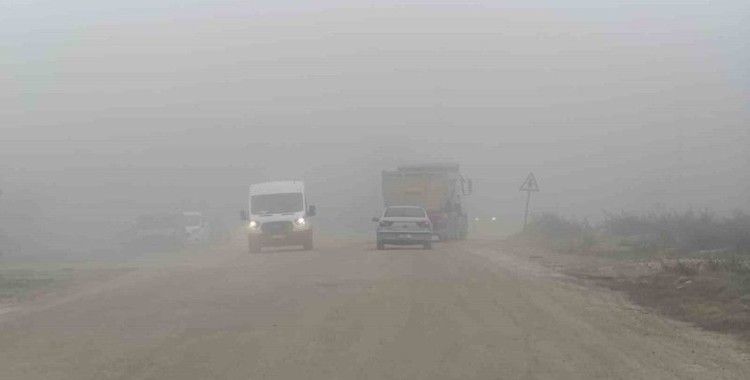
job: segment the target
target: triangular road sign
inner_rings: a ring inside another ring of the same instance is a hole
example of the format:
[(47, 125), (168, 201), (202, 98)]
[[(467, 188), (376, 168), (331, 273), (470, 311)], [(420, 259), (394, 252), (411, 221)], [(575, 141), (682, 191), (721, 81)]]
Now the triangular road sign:
[(529, 173), (529, 174), (524, 182), (520, 187), (520, 191), (537, 192), (539, 191), (539, 187), (536, 179), (533, 173)]

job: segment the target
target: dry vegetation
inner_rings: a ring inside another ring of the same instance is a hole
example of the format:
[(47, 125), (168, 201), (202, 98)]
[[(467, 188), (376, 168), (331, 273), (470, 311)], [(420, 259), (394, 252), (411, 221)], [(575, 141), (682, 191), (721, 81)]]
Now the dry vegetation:
[(601, 224), (593, 226), (587, 222), (568, 219), (552, 214), (537, 215), (525, 232), (516, 238), (559, 252), (576, 255), (587, 261), (606, 262), (606, 267), (638, 267), (647, 269), (635, 271), (621, 270), (609, 271), (607, 275), (595, 276), (589, 272), (584, 276), (608, 287), (626, 292), (634, 301), (678, 319), (689, 321), (711, 330), (735, 333), (750, 340), (750, 215), (738, 211), (729, 217), (718, 217), (706, 211), (700, 212), (689, 211), (681, 213), (668, 212), (639, 215), (623, 213), (607, 215)]

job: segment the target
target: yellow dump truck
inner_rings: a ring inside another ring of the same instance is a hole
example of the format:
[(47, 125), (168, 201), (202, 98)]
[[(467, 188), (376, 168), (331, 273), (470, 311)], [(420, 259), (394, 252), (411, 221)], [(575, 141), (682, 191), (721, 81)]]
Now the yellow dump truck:
[(394, 170), (382, 172), (382, 191), (385, 207), (396, 206), (419, 206), (424, 208), (427, 212), (435, 232), (441, 240), (465, 239), (468, 232), (468, 217), (462, 205), (462, 198), (472, 193), (472, 182), (461, 175), (458, 164), (440, 164), (431, 164), (401, 166)]

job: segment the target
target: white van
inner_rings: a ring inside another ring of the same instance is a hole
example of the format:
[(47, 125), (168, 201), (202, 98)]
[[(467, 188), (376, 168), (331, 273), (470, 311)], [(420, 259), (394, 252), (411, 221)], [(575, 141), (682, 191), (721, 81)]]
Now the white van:
[(313, 249), (313, 228), (309, 218), (316, 214), (315, 206), (307, 204), (304, 183), (300, 181), (278, 181), (251, 185), (249, 191), (249, 209), (242, 212), (242, 217), (247, 223), (247, 228), (249, 248), (250, 252), (260, 252), (263, 247), (271, 247), (299, 245), (308, 250)]

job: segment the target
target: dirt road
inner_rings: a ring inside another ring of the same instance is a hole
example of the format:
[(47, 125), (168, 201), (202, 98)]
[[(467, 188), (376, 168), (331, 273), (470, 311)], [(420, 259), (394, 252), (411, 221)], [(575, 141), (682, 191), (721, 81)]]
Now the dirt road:
[(183, 264), (139, 270), (61, 298), (24, 305), (0, 315), (0, 379), (482, 379), (740, 379), (750, 377), (750, 360), (730, 337), (703, 332), (686, 325), (664, 319), (634, 307), (615, 293), (583, 287), (516, 255), (496, 248), (491, 242), (469, 242), (439, 245), (432, 251), (411, 250), (377, 251), (367, 242), (328, 242), (312, 252), (288, 251), (249, 255), (239, 240), (235, 245), (203, 253)]

